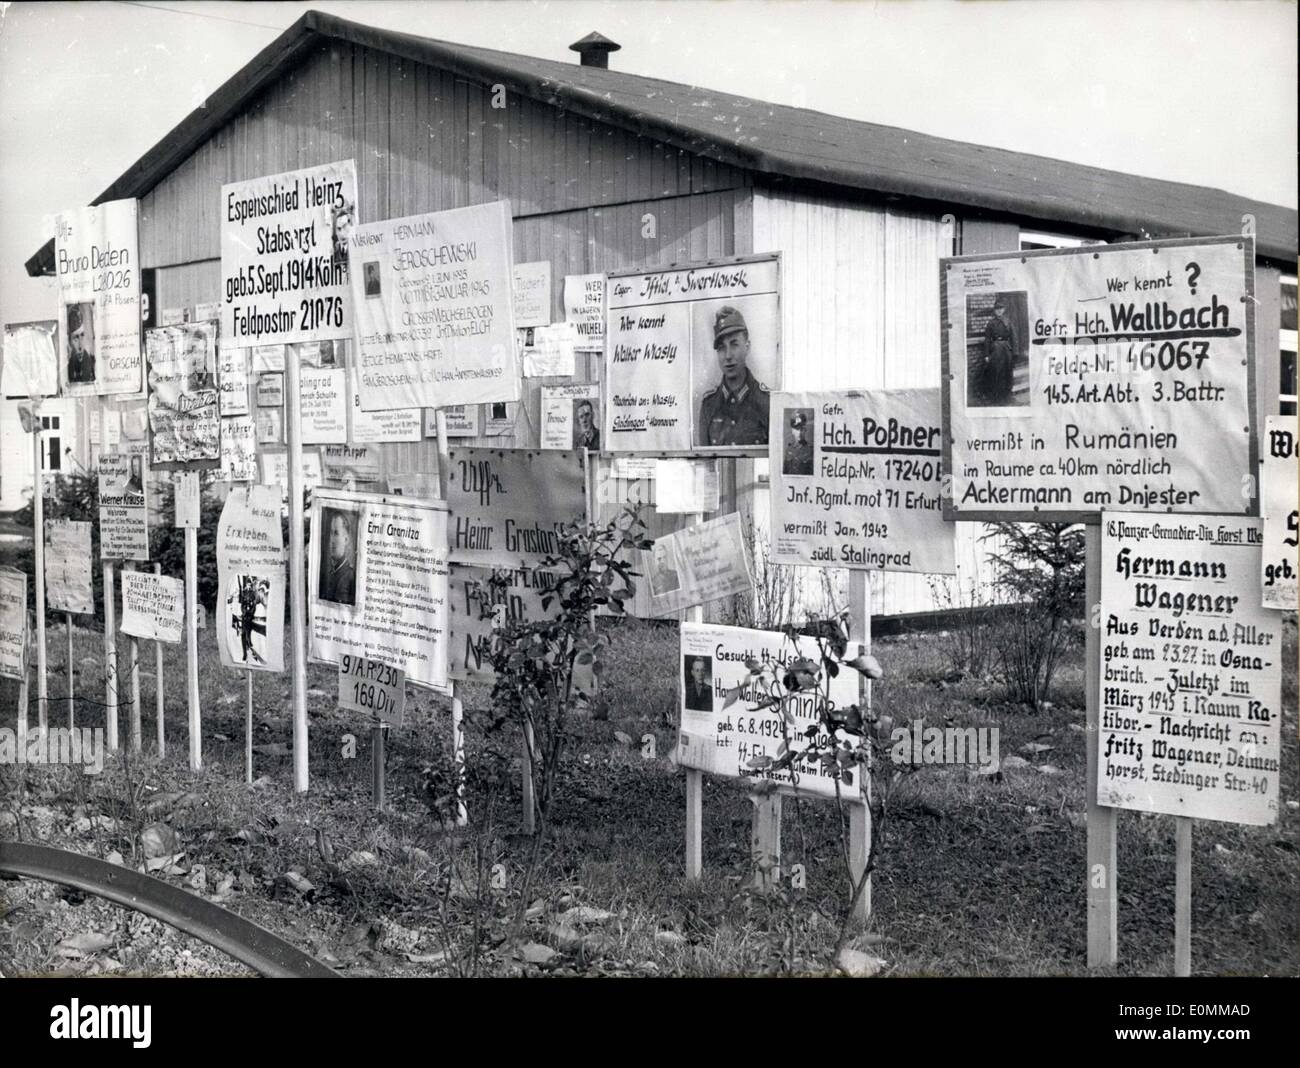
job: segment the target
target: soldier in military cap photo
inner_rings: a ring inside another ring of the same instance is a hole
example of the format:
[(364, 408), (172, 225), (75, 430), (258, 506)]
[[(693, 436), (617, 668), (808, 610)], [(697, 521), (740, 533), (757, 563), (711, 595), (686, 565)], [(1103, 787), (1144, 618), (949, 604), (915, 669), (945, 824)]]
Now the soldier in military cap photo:
[(93, 351), (94, 341), (94, 305), (88, 301), (67, 305), (66, 314), (69, 344), (69, 354), (66, 380), (70, 383), (94, 383), (96, 376), (95, 355)]
[(783, 411), (783, 424), (785, 429), (782, 471), (783, 475), (808, 476), (814, 474), (814, 449), (812, 440), (813, 428), (813, 411), (809, 408), (788, 408)]
[(756, 379), (748, 367), (750, 336), (746, 321), (740, 310), (725, 304), (713, 316), (713, 345), (721, 374), (721, 382), (703, 396), (696, 432), (697, 444), (708, 446), (759, 445), (768, 443), (769, 389)]

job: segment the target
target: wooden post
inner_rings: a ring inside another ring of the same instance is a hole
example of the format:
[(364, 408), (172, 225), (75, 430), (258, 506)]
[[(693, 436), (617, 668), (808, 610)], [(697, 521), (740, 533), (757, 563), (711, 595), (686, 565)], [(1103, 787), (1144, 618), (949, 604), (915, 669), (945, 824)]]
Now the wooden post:
[(34, 466), (33, 517), (33, 527), (37, 664), (37, 707), (39, 728), (44, 736), (48, 728), (48, 698), (46, 652), (44, 549), (43, 483), (41, 464), (41, 452), (42, 432), (40, 416), (32, 409)]
[(24, 665), (23, 677), (20, 683), (17, 702), (17, 719), (16, 730), (18, 751), (25, 752), (28, 729), (28, 712), (29, 690), (28, 677), (29, 671), (28, 667)]
[(184, 528), (185, 557), (186, 641), (186, 666), (188, 709), (189, 761), (192, 772), (202, 768), (202, 752), (198, 665), (197, 635), (199, 606), (197, 596), (197, 530), (193, 528)]
[(118, 748), (117, 663), (116, 639), (115, 568), (111, 562), (105, 562), (103, 566), (104, 629), (105, 691), (105, 706), (107, 745), (110, 752), (116, 752)]
[(253, 779), (253, 670), (246, 670), (245, 742), (246, 784), (252, 785)]
[(289, 514), (289, 551), (288, 570), (291, 644), (294, 787), (296, 792), (305, 793), (309, 787), (308, 735), (306, 691), (306, 622), (307, 616), (304, 537), (303, 532), (303, 492), (300, 371), (296, 346), (286, 346), (284, 387), (286, 399)]
[[(866, 870), (870, 851), (872, 830), (870, 769), (860, 769), (864, 795), (863, 802), (849, 805), (849, 855), (850, 875), (855, 886)], [(852, 569), (849, 573), (850, 639), (861, 642), (865, 652), (869, 653), (871, 648), (871, 585), (869, 572)], [(869, 878), (858, 900), (853, 917), (855, 921), (864, 923), (870, 918), (872, 902), (872, 886)], [(872, 684), (870, 679), (860, 675), (860, 695), (867, 709), (872, 708)]]
[[(702, 796), (703, 771), (689, 767), (685, 769), (686, 816), (685, 825), (685, 873), (687, 881), (697, 881), (702, 875)], [(704, 620), (703, 606), (697, 605), (687, 609), (687, 621), (701, 624)], [(683, 696), (679, 688), (678, 699), (678, 709), (684, 706)], [(693, 522), (702, 521), (702, 515), (695, 515)], [(758, 821), (757, 808), (753, 818)]]
[(759, 891), (770, 891), (778, 885), (781, 873), (781, 840), (782, 796), (774, 792), (763, 796), (750, 794), (750, 799), (753, 805), (751, 821), (751, 856), (755, 871), (752, 884)]
[[(463, 701), (459, 682), (452, 680), (452, 726), (454, 762), (456, 774), (456, 787), (457, 805), (456, 826), (466, 826), (469, 821), (465, 801), (465, 763), (463, 717)], [(450, 459), (444, 412), (441, 408), (435, 408), (435, 424), (439, 493), (443, 501), (447, 501)], [(531, 774), (531, 766), (525, 761), (526, 773)]]
[(533, 772), (533, 754), (535, 750), (535, 739), (531, 723), (525, 723), (522, 742), (521, 779), (523, 833), (531, 835), (536, 832), (536, 809), (535, 788)]
[[(165, 755), (165, 736), (164, 709), (165, 705), (164, 690), (163, 661), (163, 643), (159, 641), (154, 641), (156, 670), (155, 679), (156, 732), (158, 755), (161, 760)], [(161, 575), (161, 567), (160, 563), (154, 563), (154, 571), (155, 575)]]
[[(140, 753), (142, 743), (139, 650), (139, 639), (132, 634), (129, 638), (128, 653), (128, 666), (130, 674), (132, 701), (129, 728), (131, 752)], [(136, 564), (124, 564), (124, 569), (137, 570)]]
[(1086, 742), (1087, 910), (1087, 963), (1090, 968), (1113, 966), (1117, 961), (1117, 810), (1099, 805), (1097, 800), (1100, 724), (1100, 550), (1100, 518), (1085, 525), (1087, 629), (1085, 647)]
[(372, 752), (372, 795), (375, 811), (382, 813), (385, 805), (385, 727), (381, 724), (375, 724), (371, 730)]
[(67, 697), (68, 715), (68, 727), (70, 731), (75, 729), (75, 673), (73, 627), (72, 613), (65, 613), (67, 637), (67, 681), (68, 693)]
[(1189, 817), (1175, 817), (1176, 833), (1176, 890), (1174, 976), (1187, 978), (1191, 973), (1191, 879), (1193, 828), (1193, 820)]

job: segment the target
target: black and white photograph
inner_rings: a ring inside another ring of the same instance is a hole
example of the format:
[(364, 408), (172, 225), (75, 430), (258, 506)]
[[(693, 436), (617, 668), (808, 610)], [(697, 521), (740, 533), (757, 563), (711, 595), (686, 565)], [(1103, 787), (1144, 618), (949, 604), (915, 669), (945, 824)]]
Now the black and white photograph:
[[(817, 986), (859, 1006), (810, 1011), (819, 1038), (883, 1020), (908, 1053), (958, 1064), (991, 1049), (1112, 1060), (1197, 1047), (1246, 1063), (1288, 1046), (1300, 961), (1300, 650), (1296, 503), (1300, 0), (247, 0), (0, 2), (0, 579), (27, 597), (1, 614), (0, 646), (26, 672), (0, 681), (0, 1061), (29, 1066), (50, 1042), (83, 1060), (126, 1042), (74, 1041), (109, 1023), (177, 1063), (202, 1049), (294, 1065), (376, 1054), (381, 1030), (434, 1020), (441, 990), (473, 997), (468, 979), (531, 980), (514, 1038), (610, 1015), (548, 979), (669, 979), (617, 1023), (663, 1035), (676, 980), (723, 980), (715, 1017), (732, 1036), (789, 985), (727, 983), (742, 978), (871, 980)], [(64, 613), (47, 525), (86, 524), (92, 612)], [(351, 978), (311, 987), (308, 1013), (278, 1012), (259, 985), (188, 979)], [(138, 626), (156, 587), (184, 590), (163, 641)], [(43, 324), (55, 341), (46, 377), (33, 374), (21, 324)], [(481, 1042), (453, 998), (451, 1021), (473, 1056), (501, 1059), (494, 1022)], [(188, 491), (182, 516), (157, 480), (171, 438)], [(375, 979), (452, 980), (431, 991)]]
[(318, 599), (354, 608), (357, 603), (357, 559), (358, 553), (357, 530), (358, 515), (351, 511), (330, 508), (323, 510), (321, 519), (322, 539), (318, 550)]

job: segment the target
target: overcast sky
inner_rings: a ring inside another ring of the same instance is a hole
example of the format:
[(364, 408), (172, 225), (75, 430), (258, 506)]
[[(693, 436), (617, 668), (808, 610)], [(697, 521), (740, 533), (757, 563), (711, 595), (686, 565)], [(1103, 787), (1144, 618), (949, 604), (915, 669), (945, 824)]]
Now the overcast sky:
[(300, 14), (312, 7), (376, 26), (573, 62), (568, 45), (594, 28), (624, 46), (610, 58), (613, 68), (944, 136), (1222, 189), (1286, 206), (1297, 206), (1297, 5), (1279, 0), (1025, 0), (955, 3), (944, 0), (761, 0), (428, 2), (172, 3), (13, 3), (0, 18), (0, 322), (54, 317), (53, 282), (27, 279), (21, 264), (48, 239), (44, 216), (89, 202)]

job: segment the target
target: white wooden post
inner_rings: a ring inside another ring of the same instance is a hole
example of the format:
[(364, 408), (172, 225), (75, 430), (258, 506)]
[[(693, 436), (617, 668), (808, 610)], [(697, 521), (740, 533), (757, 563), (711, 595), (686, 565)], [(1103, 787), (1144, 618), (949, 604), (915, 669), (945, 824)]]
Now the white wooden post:
[(1092, 968), (1113, 966), (1117, 961), (1117, 810), (1097, 803), (1100, 725), (1100, 638), (1098, 610), (1100, 599), (1100, 521), (1098, 517), (1085, 526), (1085, 573), (1087, 624), (1085, 644), (1086, 745), (1086, 807), (1087, 965)]
[(196, 771), (202, 768), (202, 752), (197, 639), (199, 605), (197, 597), (197, 529), (191, 527), (184, 530), (185, 559), (186, 638), (186, 663), (189, 757), (190, 769)]
[[(452, 681), (452, 726), (457, 805), (456, 826), (465, 826), (469, 822), (465, 800), (465, 762), (463, 720), (463, 703), (459, 682)], [(450, 460), (448, 439), (446, 435), (445, 414), (440, 407), (435, 412), (435, 425), (439, 490), (442, 501), (447, 501)], [(531, 763), (526, 758), (523, 763), (523, 769), (529, 792), (525, 799), (525, 828), (531, 833), (531, 821), (533, 813), (531, 802)]]
[(38, 722), (43, 736), (48, 727), (45, 607), (43, 483), (41, 463), (42, 430), (40, 418), (33, 405), (32, 418), (33, 428), (34, 480), (33, 505), (33, 527), (37, 664), (37, 700)]
[(289, 514), (289, 568), (290, 638), (291, 643), (294, 788), (296, 792), (305, 793), (309, 788), (308, 729), (306, 694), (306, 622), (307, 616), (304, 537), (303, 532), (303, 486), (300, 371), (296, 346), (286, 346), (284, 386), (286, 399)]
[[(862, 768), (859, 773), (862, 777), (863, 801), (849, 805), (849, 852), (850, 874), (855, 886), (866, 870), (871, 847), (872, 821), (870, 808), (872, 779), (869, 768)], [(852, 569), (849, 573), (850, 638), (862, 643), (865, 653), (871, 651), (871, 585), (869, 572)], [(853, 918), (857, 921), (865, 923), (871, 915), (872, 886), (869, 878), (858, 899)], [(867, 710), (872, 708), (872, 682), (863, 675), (860, 680), (860, 692)]]
[(1176, 890), (1174, 976), (1186, 977), (1191, 975), (1191, 880), (1193, 829), (1193, 820), (1189, 817), (1175, 817), (1176, 831)]

